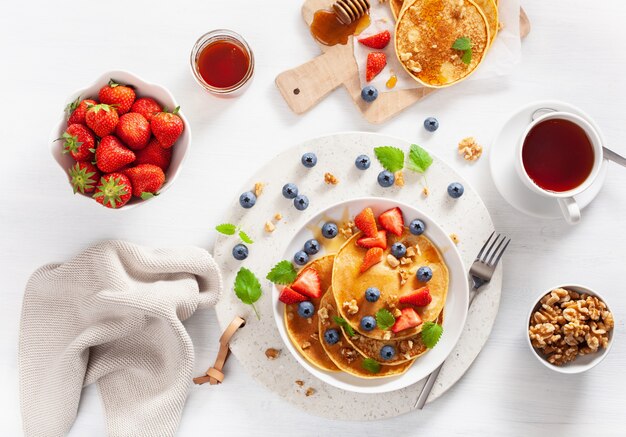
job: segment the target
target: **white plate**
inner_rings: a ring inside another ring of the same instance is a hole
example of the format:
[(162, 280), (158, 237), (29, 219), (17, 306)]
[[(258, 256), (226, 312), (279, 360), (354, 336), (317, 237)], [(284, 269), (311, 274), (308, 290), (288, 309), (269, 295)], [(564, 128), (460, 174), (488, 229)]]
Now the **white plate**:
[[(548, 198), (533, 192), (527, 188), (518, 176), (515, 167), (515, 153), (520, 137), (531, 120), (532, 113), (541, 108), (550, 108), (559, 111), (569, 112), (583, 117), (594, 127), (604, 144), (604, 139), (598, 125), (582, 110), (568, 103), (551, 100), (532, 102), (518, 110), (507, 119), (492, 145), (489, 154), (489, 161), (492, 178), (497, 189), (501, 195), (511, 206), (528, 215), (540, 218), (563, 218), (561, 211), (556, 199)], [(597, 195), (605, 182), (608, 164), (605, 160), (598, 176), (592, 185), (586, 190), (575, 197), (581, 209), (585, 208)]]
[[(425, 234), (439, 249), (449, 270), (450, 280), (444, 311), (444, 332), (437, 346), (417, 359), (407, 372), (398, 376), (374, 379), (359, 378), (344, 372), (328, 372), (311, 365), (293, 346), (286, 331), (284, 321), (284, 304), (278, 301), (279, 291), (278, 287), (273, 287), (274, 317), (281, 336), (286, 346), (299, 363), (314, 376), (327, 383), (340, 389), (363, 393), (383, 393), (401, 389), (415, 383), (425, 377), (438, 367), (450, 353), (461, 335), (467, 314), (469, 291), (467, 276), (459, 252), (444, 230), (431, 218), (423, 212), (406, 204), (383, 198), (362, 198), (339, 203), (320, 212), (308, 221), (294, 236), (280, 259), (292, 260), (294, 253), (302, 249), (305, 241), (314, 237), (309, 227), (320, 227), (329, 217), (340, 222), (346, 209), (351, 220), (366, 207), (371, 207), (377, 217), (382, 212), (397, 206), (401, 208), (407, 225), (412, 219), (420, 218), (427, 224)], [(324, 254), (323, 250), (311, 259), (318, 258)]]

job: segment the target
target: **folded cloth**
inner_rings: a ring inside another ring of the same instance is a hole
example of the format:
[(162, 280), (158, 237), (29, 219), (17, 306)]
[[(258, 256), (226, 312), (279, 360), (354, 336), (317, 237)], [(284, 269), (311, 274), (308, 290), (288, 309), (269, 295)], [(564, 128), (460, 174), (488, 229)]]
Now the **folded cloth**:
[(26, 287), (22, 310), (19, 345), (19, 370), (21, 406), (25, 436), (61, 436), (67, 434), (76, 416), (82, 387), (97, 382), (104, 405), (108, 435), (113, 436), (172, 436), (176, 431), (192, 376), (194, 353), (192, 342), (181, 322), (190, 317), (196, 309), (213, 306), (220, 296), (222, 287), (219, 269), (209, 253), (200, 248), (151, 249), (120, 241), (104, 241), (91, 247), (67, 263), (42, 266), (32, 275)]

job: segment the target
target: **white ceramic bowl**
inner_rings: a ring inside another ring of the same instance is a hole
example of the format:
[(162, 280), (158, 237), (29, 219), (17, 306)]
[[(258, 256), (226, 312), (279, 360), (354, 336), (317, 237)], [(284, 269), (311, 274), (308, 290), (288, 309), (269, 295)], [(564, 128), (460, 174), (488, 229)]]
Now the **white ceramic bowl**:
[[(76, 91), (69, 96), (62, 109), (79, 97), (84, 98), (97, 98), (98, 92), (112, 78), (118, 82), (124, 84), (133, 85), (138, 98), (143, 97), (153, 97), (161, 106), (172, 110), (178, 105), (173, 95), (164, 87), (147, 81), (127, 71), (110, 71), (103, 74), (90, 85)], [(173, 147), (172, 159), (166, 174), (166, 180), (159, 193), (164, 193), (174, 182), (181, 170), (183, 162), (191, 146), (191, 126), (181, 110), (178, 114), (184, 122), (184, 130)], [(62, 153), (62, 141), (54, 141), (61, 137), (67, 127), (65, 111), (61, 110), (59, 121), (52, 131), (49, 139), (52, 155), (69, 181), (68, 170), (75, 162), (70, 155)], [(138, 199), (134, 197), (124, 206), (118, 210), (126, 210), (156, 199), (161, 196), (155, 196), (147, 200)], [(93, 199), (90, 194), (77, 193), (75, 197), (84, 202), (90, 202), (95, 206), (108, 210), (112, 208), (104, 208)], [(68, 185), (68, 194), (72, 194), (71, 186)]]
[(579, 356), (574, 360), (561, 366), (557, 366), (550, 363), (547, 360), (538, 350), (533, 347), (529, 336), (528, 331), (532, 315), (540, 305), (540, 300), (551, 291), (558, 288), (562, 288), (574, 291), (581, 294), (585, 293), (596, 297), (604, 302), (609, 310), (611, 310), (605, 298), (590, 288), (577, 284), (570, 284), (568, 285), (561, 285), (549, 288), (538, 296), (530, 310), (527, 319), (526, 317), (525, 335), (527, 343), (533, 354), (540, 362), (548, 368), (559, 373), (570, 374), (582, 373), (596, 366), (606, 357), (612, 347), (615, 329), (613, 328), (609, 334), (609, 342), (606, 348), (600, 348), (596, 353)]
[[(292, 259), (294, 253), (301, 249), (305, 241), (314, 236), (308, 228), (321, 225), (330, 218), (340, 221), (346, 210), (352, 219), (365, 207), (371, 207), (376, 215), (396, 206), (401, 208), (407, 223), (416, 218), (422, 219), (426, 225), (425, 235), (439, 248), (449, 270), (450, 280), (447, 298), (445, 303), (444, 332), (438, 344), (430, 351), (417, 359), (404, 375), (374, 379), (362, 379), (343, 372), (326, 372), (314, 366), (304, 359), (293, 346), (286, 331), (284, 321), (284, 304), (278, 300), (279, 292), (278, 287), (273, 287), (272, 296), (274, 318), (281, 337), (287, 348), (299, 363), (314, 376), (327, 383), (341, 389), (362, 393), (382, 393), (398, 390), (415, 383), (429, 375), (447, 358), (460, 337), (466, 320), (469, 295), (467, 273), (455, 244), (451, 241), (446, 232), (427, 215), (415, 208), (394, 200), (371, 197), (351, 200), (334, 205), (320, 212), (313, 217), (295, 234), (286, 248), (282, 259)], [(325, 254), (323, 248), (312, 260)]]

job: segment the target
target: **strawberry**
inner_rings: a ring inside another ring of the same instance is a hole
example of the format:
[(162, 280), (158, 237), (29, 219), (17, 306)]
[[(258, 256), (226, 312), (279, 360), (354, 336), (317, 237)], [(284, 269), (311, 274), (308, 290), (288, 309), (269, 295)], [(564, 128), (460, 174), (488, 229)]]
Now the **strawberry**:
[(364, 237), (357, 240), (357, 245), (364, 248), (369, 248), (378, 247), (384, 250), (387, 248), (387, 239), (385, 230), (381, 230), (377, 232), (377, 236), (373, 238), (369, 237)]
[(383, 70), (386, 65), (386, 55), (381, 52), (372, 52), (368, 54), (366, 64), (366, 81), (371, 81), (375, 77)]
[(81, 124), (76, 123), (68, 126), (62, 137), (57, 140), (64, 140), (63, 147), (63, 153), (70, 153), (73, 158), (77, 161), (83, 162), (88, 161), (92, 161), (94, 156), (95, 138), (90, 129)]
[(96, 166), (104, 173), (108, 173), (116, 171), (128, 164), (132, 163), (135, 159), (135, 154), (121, 143), (117, 137), (111, 135), (102, 138), (96, 150)]
[(153, 115), (163, 111), (161, 107), (154, 99), (147, 97), (143, 98), (140, 98), (135, 101), (132, 106), (130, 112), (138, 113), (143, 115), (146, 120), (150, 121)]
[(90, 99), (80, 100), (80, 97), (71, 103), (66, 106), (66, 112), (68, 116), (67, 125), (78, 123), (86, 126), (85, 117), (88, 106), (97, 104), (97, 102)]
[(317, 271), (312, 268), (307, 268), (299, 274), (295, 282), (291, 285), (291, 289), (295, 291), (305, 295), (311, 298), (319, 298), (322, 294), (320, 277)]
[(111, 106), (104, 104), (96, 104), (98, 105), (89, 106), (87, 110), (85, 118), (87, 126), (92, 129), (97, 136), (101, 138), (110, 134), (114, 131), (118, 123), (119, 119), (117, 110)]
[(98, 202), (109, 208), (119, 208), (125, 205), (131, 198), (132, 186), (128, 177), (121, 173), (110, 173), (102, 177), (93, 196), (94, 199)]
[(182, 133), (184, 129), (184, 125), (182, 119), (177, 114), (180, 108), (181, 107), (176, 107), (174, 111), (170, 113), (165, 111), (154, 114), (150, 122), (152, 132), (163, 148), (167, 148), (171, 147)]
[(410, 304), (419, 307), (424, 307), (431, 303), (432, 299), (430, 292), (428, 287), (423, 287), (405, 294), (399, 298), (399, 303)]
[(396, 319), (395, 324), (391, 327), (392, 332), (396, 333), (419, 325), (423, 322), (421, 318), (413, 308), (408, 307), (401, 310), (401, 315)]
[(148, 144), (151, 134), (149, 122), (140, 114), (136, 113), (128, 113), (121, 116), (117, 125), (115, 133), (130, 149), (137, 150), (143, 149)]
[(279, 301), (280, 301), (286, 304), (292, 304), (297, 303), (308, 300), (307, 297), (299, 293), (288, 287), (284, 287), (279, 296)]
[(148, 164), (142, 164), (123, 171), (124, 174), (130, 179), (133, 189), (133, 195), (136, 197), (140, 197), (145, 200), (150, 197), (155, 196), (165, 181), (165, 175), (162, 169), (156, 165)]
[(383, 249), (378, 247), (368, 249), (364, 257), (363, 262), (360, 268), (360, 273), (363, 273), (376, 264), (382, 261), (383, 253)]
[(374, 214), (371, 208), (367, 207), (362, 211), (355, 217), (355, 223), (356, 227), (364, 233), (366, 237), (373, 238), (378, 237), (378, 231)]
[(358, 39), (358, 42), (365, 46), (375, 49), (383, 49), (387, 46), (390, 41), (391, 36), (389, 30), (384, 31), (379, 33), (368, 37)]
[(110, 105), (114, 105), (120, 115), (129, 112), (135, 100), (136, 95), (134, 91), (131, 87), (117, 83), (112, 79), (110, 79), (107, 85), (101, 88), (98, 94), (99, 102)]
[(71, 184), (72, 184), (74, 193), (80, 192), (83, 193), (89, 193), (94, 191), (97, 183), (100, 178), (100, 173), (96, 166), (88, 162), (78, 162), (68, 170)]
[(404, 229), (404, 221), (402, 211), (397, 207), (391, 209), (386, 211), (380, 215), (378, 219), (381, 226), (386, 230), (398, 236), (402, 236)]
[(165, 172), (169, 166), (172, 155), (172, 148), (162, 148), (156, 138), (152, 138), (146, 147), (136, 152), (136, 158), (135, 165), (144, 164), (152, 164), (158, 166)]

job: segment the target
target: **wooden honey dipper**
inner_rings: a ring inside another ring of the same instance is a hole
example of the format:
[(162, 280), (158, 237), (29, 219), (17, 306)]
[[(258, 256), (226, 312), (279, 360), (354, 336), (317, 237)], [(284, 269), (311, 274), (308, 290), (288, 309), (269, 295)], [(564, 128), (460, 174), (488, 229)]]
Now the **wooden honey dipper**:
[(332, 6), (333, 9), (337, 17), (344, 25), (348, 25), (362, 17), (364, 15), (368, 13), (370, 6), (368, 0), (337, 0)]

